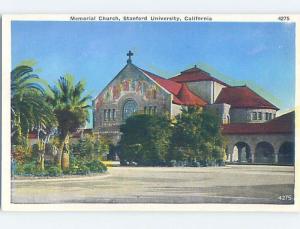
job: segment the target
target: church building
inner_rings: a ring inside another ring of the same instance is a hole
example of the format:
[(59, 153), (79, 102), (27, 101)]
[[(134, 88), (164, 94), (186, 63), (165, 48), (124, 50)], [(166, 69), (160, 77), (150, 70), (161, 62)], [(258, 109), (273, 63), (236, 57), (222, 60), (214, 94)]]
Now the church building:
[(222, 132), (228, 143), (226, 148), (227, 158), (227, 162), (275, 164), (279, 163), (284, 164), (290, 164), (294, 163), (294, 112), (285, 115), (277, 118), (275, 113), (280, 109), (259, 95), (246, 85), (238, 86), (232, 86), (214, 77), (209, 73), (195, 66), (194, 67), (183, 71), (179, 74), (168, 79), (140, 68), (132, 63), (132, 58), (133, 54), (130, 50), (127, 55), (128, 57), (127, 64), (97, 96), (93, 101), (93, 127), (94, 131), (106, 136), (116, 144), (120, 139), (121, 134), (119, 130), (120, 125), (124, 123), (127, 118), (135, 113), (156, 114), (168, 113), (172, 118), (180, 113), (182, 108), (188, 106), (199, 106), (205, 109), (212, 109), (218, 114), (222, 123)]

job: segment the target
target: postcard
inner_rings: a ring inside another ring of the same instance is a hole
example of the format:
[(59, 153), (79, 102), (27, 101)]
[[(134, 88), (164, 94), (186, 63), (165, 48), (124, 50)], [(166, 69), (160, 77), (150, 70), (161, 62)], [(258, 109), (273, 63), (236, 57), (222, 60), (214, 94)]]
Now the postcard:
[(127, 211), (299, 211), (299, 176), (296, 172), (299, 166), (298, 144), (299, 140), (299, 81), (297, 77), (299, 70), (299, 19), (298, 15), (146, 14), (115, 14), (21, 15), (4, 15), (2, 21), (2, 67), (2, 209), (12, 211), (78, 211), (82, 210)]

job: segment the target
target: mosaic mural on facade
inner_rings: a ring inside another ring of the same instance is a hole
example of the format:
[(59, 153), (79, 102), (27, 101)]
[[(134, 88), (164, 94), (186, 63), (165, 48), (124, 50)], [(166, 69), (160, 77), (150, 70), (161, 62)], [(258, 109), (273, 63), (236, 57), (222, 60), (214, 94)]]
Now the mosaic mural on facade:
[(122, 79), (124, 77), (120, 77), (120, 79), (118, 79), (110, 85), (109, 84), (108, 88), (99, 95), (96, 101), (96, 110), (100, 110), (99, 109), (103, 104), (110, 103), (117, 103), (122, 96), (127, 94), (128, 93), (135, 93), (140, 96), (146, 101), (151, 100), (156, 100), (157, 98), (164, 99), (165, 93), (154, 83), (149, 80), (145, 79), (136, 79), (132, 77), (133, 78), (130, 77)]

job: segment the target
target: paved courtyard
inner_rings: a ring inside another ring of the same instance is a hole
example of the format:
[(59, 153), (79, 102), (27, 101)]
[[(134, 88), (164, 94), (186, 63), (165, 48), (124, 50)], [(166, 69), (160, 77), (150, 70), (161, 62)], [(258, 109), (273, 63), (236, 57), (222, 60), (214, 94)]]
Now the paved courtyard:
[(16, 180), (12, 182), (12, 202), (15, 203), (242, 203), (289, 204), (293, 203), (294, 179), (294, 167), (280, 166), (229, 165), (225, 167), (209, 168), (188, 168), (182, 167), (163, 168), (157, 167), (153, 168), (135, 167), (117, 167), (109, 168), (108, 174), (93, 176), (69, 178), (48, 179)]

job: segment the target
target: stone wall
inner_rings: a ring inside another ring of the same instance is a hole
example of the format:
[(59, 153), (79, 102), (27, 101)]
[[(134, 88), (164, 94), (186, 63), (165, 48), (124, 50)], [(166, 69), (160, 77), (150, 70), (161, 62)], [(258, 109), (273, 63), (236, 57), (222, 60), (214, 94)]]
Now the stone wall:
[[(94, 125), (93, 127), (94, 131), (99, 131), (101, 135), (106, 135), (112, 138), (113, 142), (117, 142), (120, 137), (119, 126), (125, 122), (123, 118), (123, 112), (124, 104), (129, 100), (133, 100), (137, 105), (137, 113), (143, 113), (151, 108), (153, 112), (160, 114), (165, 113), (171, 113), (171, 94), (160, 87), (153, 80), (146, 76), (138, 69), (134, 65), (128, 64), (105, 88), (95, 99), (93, 102), (93, 113)], [(111, 113), (113, 110), (115, 115), (111, 118), (105, 118), (105, 113), (109, 110)]]
[(230, 109), (230, 105), (228, 104), (222, 103), (224, 104), (210, 104), (206, 106), (206, 109), (214, 111), (218, 115), (221, 120), (222, 124), (229, 124), (230, 122), (230, 113), (229, 115)]
[(194, 92), (194, 93), (202, 98), (210, 104), (214, 103), (221, 91), (225, 86), (217, 82), (211, 81), (200, 81), (198, 82), (188, 82), (187, 84), (190, 90)]
[(213, 86), (212, 81), (200, 81), (198, 82), (188, 82), (187, 84), (190, 90), (194, 92), (194, 93), (202, 98), (209, 103), (213, 103)]
[(213, 102), (215, 102), (223, 87), (224, 88), (225, 86), (217, 82), (213, 82)]
[[(276, 110), (272, 109), (259, 109), (241, 108), (231, 108), (230, 111), (230, 117), (231, 123), (260, 123), (268, 121), (265, 116), (266, 113), (270, 113), (272, 117), (270, 118), (273, 119), (276, 115)], [(262, 116), (262, 119), (259, 119), (253, 120), (253, 112), (256, 112), (258, 116), (259, 112), (261, 112)]]
[(249, 145), (249, 151), (251, 159), (250, 162), (253, 163), (257, 162), (255, 159), (256, 148), (259, 143), (265, 142), (271, 144), (274, 150), (274, 159), (273, 163), (278, 163), (278, 158), (279, 150), (283, 143), (287, 142), (291, 142), (293, 143), (295, 142), (294, 135), (292, 134), (254, 134), (244, 135), (246, 134), (240, 135), (233, 135), (229, 134), (231, 135), (226, 135), (224, 136), (227, 148), (227, 161), (234, 162), (238, 160), (237, 150), (234, 150), (235, 146), (239, 145), (239, 143), (245, 143), (248, 147)]

